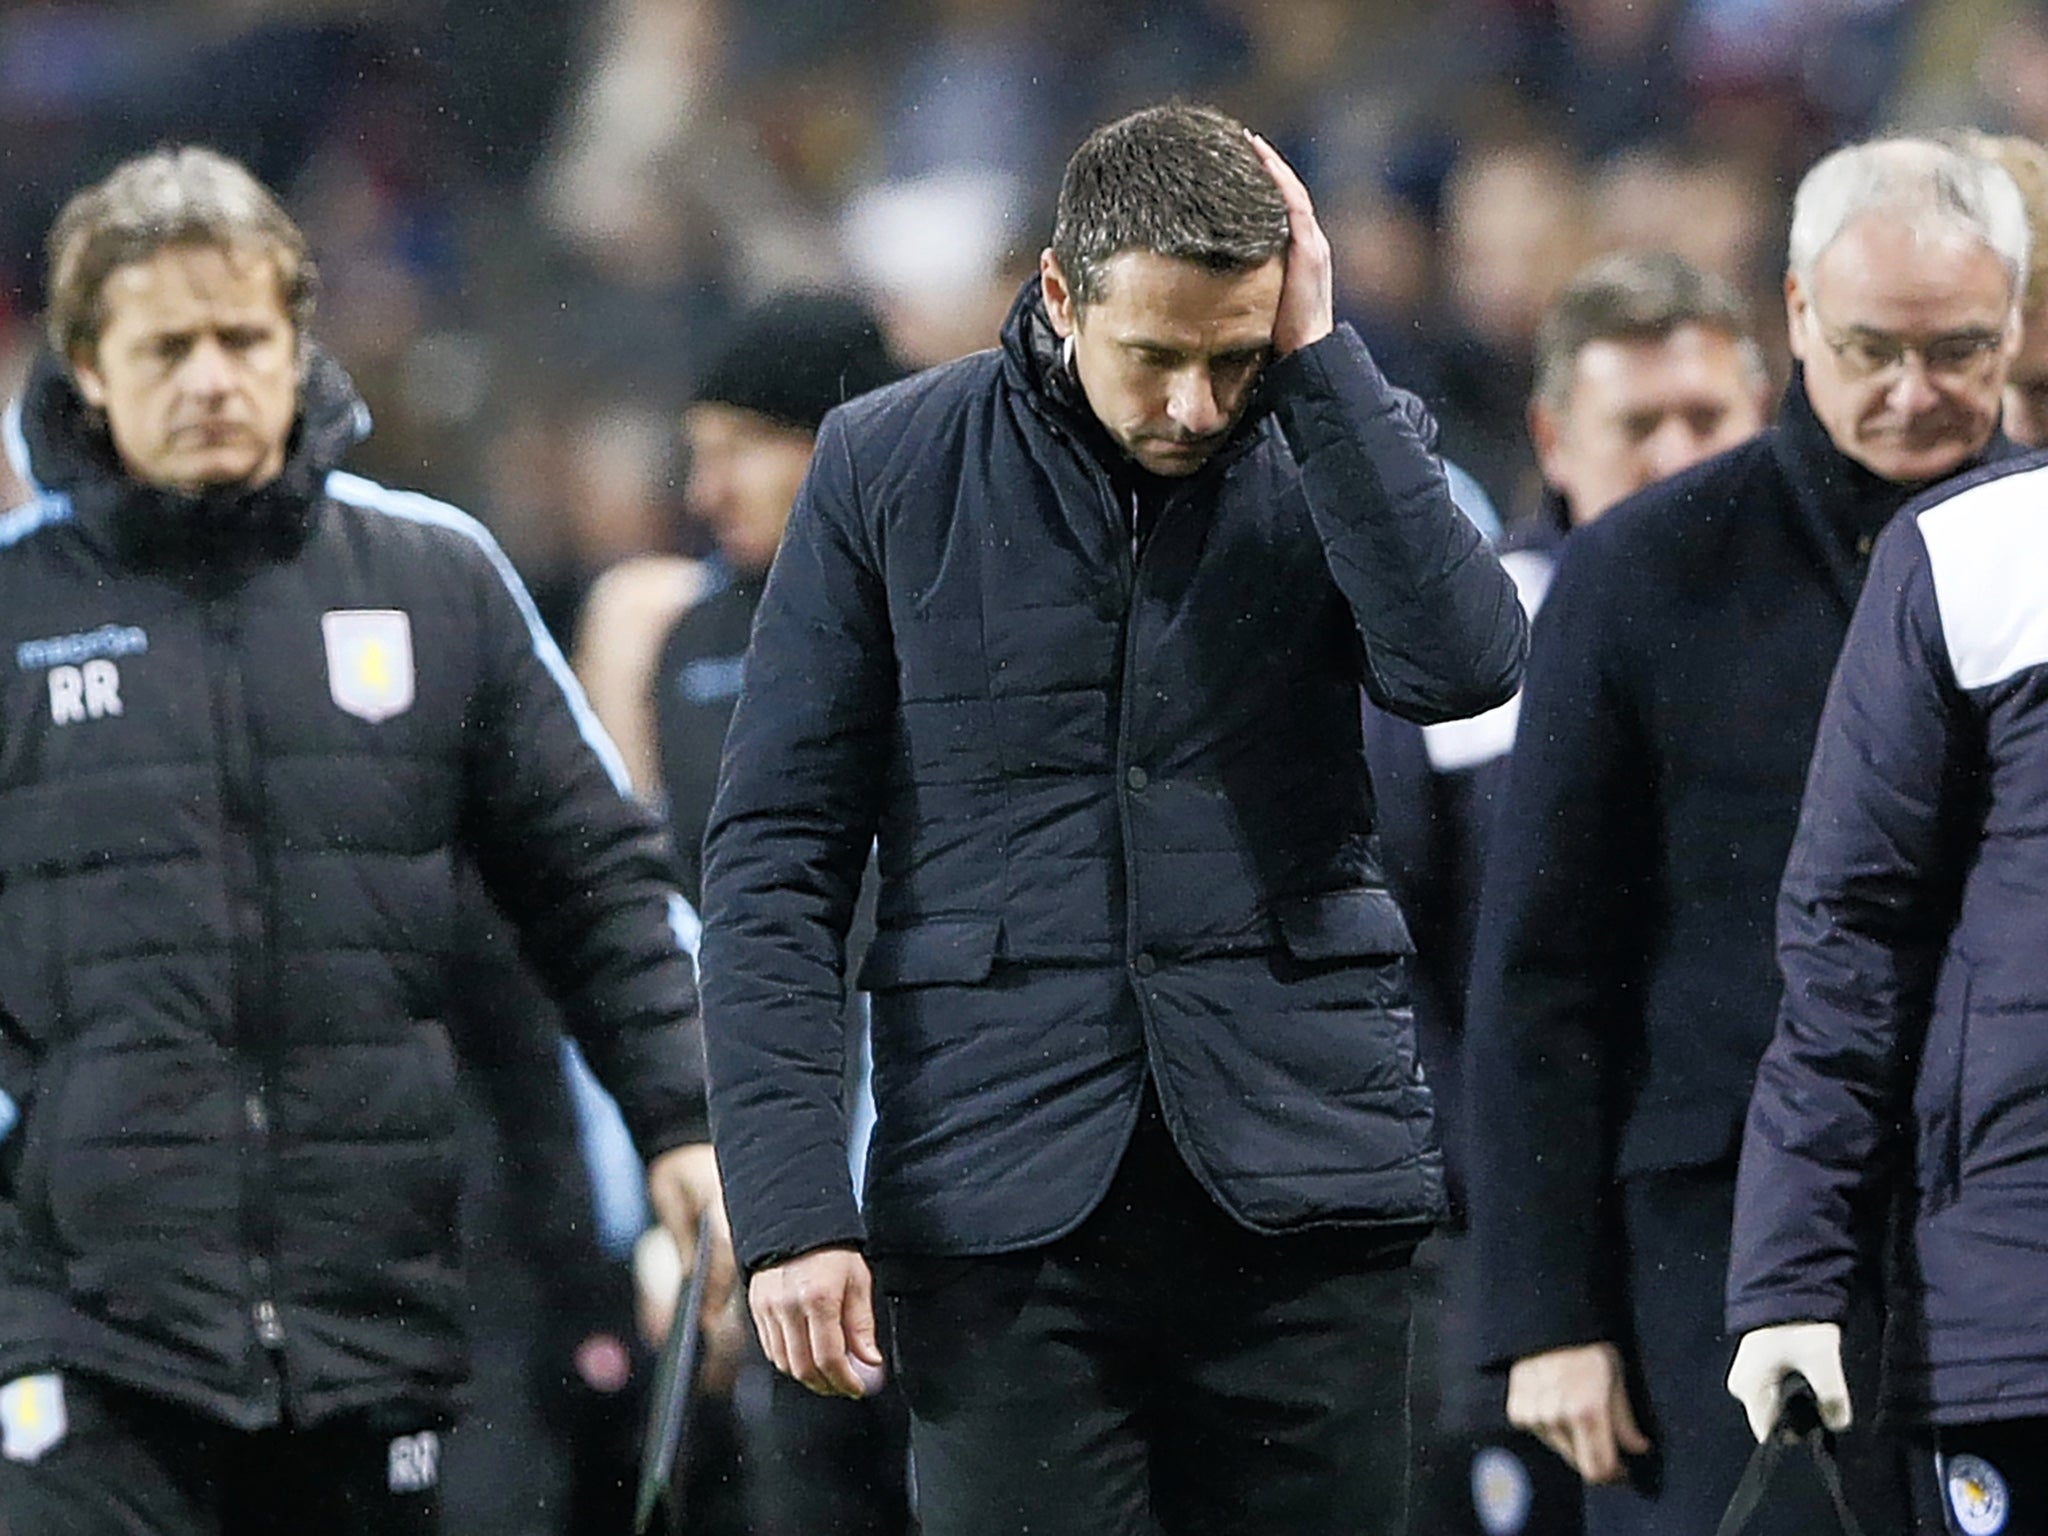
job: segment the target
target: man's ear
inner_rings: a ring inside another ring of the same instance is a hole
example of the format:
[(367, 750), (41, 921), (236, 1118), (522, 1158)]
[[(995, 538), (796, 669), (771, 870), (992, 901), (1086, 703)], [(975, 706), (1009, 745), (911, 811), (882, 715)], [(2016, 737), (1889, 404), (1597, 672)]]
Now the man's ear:
[(1049, 319), (1056, 334), (1064, 339), (1074, 334), (1078, 327), (1077, 309), (1072, 290), (1050, 247), (1042, 251), (1040, 261), (1041, 286)]
[(1812, 301), (1798, 277), (1788, 272), (1784, 282), (1787, 313), (1787, 336), (1788, 348), (1792, 356), (1802, 363), (1806, 361), (1807, 343), (1804, 320)]
[(73, 354), (70, 360), (70, 370), (79, 393), (89, 406), (104, 411), (106, 396), (105, 383), (96, 370), (88, 354), (81, 352)]
[(1560, 413), (1550, 404), (1541, 399), (1531, 399), (1527, 411), (1528, 429), (1543, 480), (1553, 489), (1568, 496), (1570, 487), (1561, 481), (1558, 471), (1565, 467), (1562, 449), (1564, 426)]

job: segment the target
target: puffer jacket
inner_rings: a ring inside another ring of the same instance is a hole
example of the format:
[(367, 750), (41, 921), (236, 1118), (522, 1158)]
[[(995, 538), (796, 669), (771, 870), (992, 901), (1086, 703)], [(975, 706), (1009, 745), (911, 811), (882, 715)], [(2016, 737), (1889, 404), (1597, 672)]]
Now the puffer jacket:
[[(705, 998), (714, 1130), (743, 1262), (865, 1239), (874, 1252), (958, 1254), (1025, 1248), (1073, 1228), (1104, 1191), (1151, 1077), (1175, 1142), (1201, 1182), (1242, 1223), (1266, 1232), (1351, 1224), (1412, 1242), (1442, 1210), (1442, 1172), (1406, 1005), (1402, 959), (1412, 946), (1379, 864), (1359, 692), (1413, 719), (1477, 713), (1513, 693), (1527, 631), (1512, 583), (1450, 497), (1419, 406), (1387, 383), (1348, 327), (1273, 364), (1235, 437), (1195, 476), (1148, 486), (1121, 466), (1062, 360), (1033, 281), (1015, 305), (1002, 345), (851, 403), (829, 416), (759, 608), (706, 842)], [(871, 993), (876, 1131), (870, 1144), (864, 1216), (855, 1209), (842, 1147), (839, 949), (871, 838), (879, 842), (878, 931), (858, 980)]]
[(1887, 1294), (1886, 1392), (1892, 1412), (1908, 1423), (1957, 1423), (2048, 1415), (2048, 908), (2048, 520), (2048, 459), (2036, 455), (1954, 480), (1906, 510), (1879, 541), (1829, 695), (1777, 911), (1784, 998), (1750, 1105), (1741, 1158), (1728, 1295), (1730, 1330), (1841, 1317), (1856, 1264), (1895, 1220), (1899, 1247)]
[(465, 1371), (458, 1253), (455, 1065), (443, 1020), (458, 858), (472, 859), (567, 1007), (574, 1028), (648, 1154), (704, 1135), (700, 1044), (659, 830), (620, 792), (614, 757), (503, 555), (478, 525), (451, 508), (334, 470), (368, 422), (341, 370), (314, 354), (284, 476), (256, 493), (200, 500), (142, 486), (122, 474), (102, 425), (46, 359), (10, 425), (41, 497), (0, 521), (0, 1092), (19, 1120), (0, 1148), (0, 1379), (54, 1365), (99, 1374), (249, 1428), (393, 1401), (446, 1406)]

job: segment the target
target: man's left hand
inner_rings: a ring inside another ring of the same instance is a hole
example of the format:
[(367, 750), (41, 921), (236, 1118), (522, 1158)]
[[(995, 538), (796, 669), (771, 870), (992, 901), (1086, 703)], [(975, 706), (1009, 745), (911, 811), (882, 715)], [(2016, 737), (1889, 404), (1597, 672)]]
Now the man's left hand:
[(679, 1146), (657, 1156), (648, 1167), (648, 1192), (653, 1211), (686, 1264), (695, 1250), (700, 1220), (708, 1214), (712, 1225), (712, 1240), (702, 1316), (708, 1330), (732, 1313), (737, 1270), (715, 1156), (710, 1143)]
[(1334, 285), (1331, 246), (1317, 219), (1309, 193), (1300, 178), (1272, 146), (1256, 133), (1247, 133), (1252, 146), (1280, 192), (1287, 211), (1290, 234), (1284, 280), (1275, 326), (1273, 344), (1275, 355), (1283, 356), (1327, 337), (1334, 328)]

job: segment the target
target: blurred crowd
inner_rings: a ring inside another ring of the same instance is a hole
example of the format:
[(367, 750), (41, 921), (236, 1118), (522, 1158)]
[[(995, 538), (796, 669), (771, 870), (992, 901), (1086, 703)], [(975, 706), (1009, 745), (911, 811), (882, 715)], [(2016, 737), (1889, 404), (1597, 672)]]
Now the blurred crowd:
[(1419, 391), (1445, 423), (1444, 444), (1513, 518), (1527, 514), (1537, 487), (1521, 422), (1536, 318), (1566, 276), (1601, 249), (1672, 247), (1773, 305), (1790, 182), (1826, 146), (1878, 128), (1968, 124), (1995, 131), (2048, 133), (2048, 13), (2022, 0), (1100, 0), (600, 0), (172, 0), (146, 5), (23, 0), (0, 15), (0, 384), (20, 376), (40, 301), (41, 236), (62, 197), (130, 152), (165, 140), (213, 143), (286, 191), (327, 274), (319, 331), (364, 387), (380, 418), (362, 467), (479, 509), (503, 538), (554, 622), (565, 625), (591, 575), (624, 555), (702, 544), (679, 515), (675, 409), (739, 308), (794, 283), (850, 281), (881, 305), (903, 355), (922, 364), (982, 346), (1043, 241), (1060, 160), (1088, 127), (1134, 105), (1178, 94), (1213, 101), (1267, 132), (1313, 187), (1342, 263), (1339, 298), (1396, 378)]

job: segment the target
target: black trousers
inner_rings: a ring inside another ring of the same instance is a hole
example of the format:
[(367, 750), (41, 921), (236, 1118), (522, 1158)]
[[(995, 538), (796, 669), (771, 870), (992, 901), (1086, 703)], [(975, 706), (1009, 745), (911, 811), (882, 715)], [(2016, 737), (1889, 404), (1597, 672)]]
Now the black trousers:
[(893, 1380), (879, 1395), (859, 1401), (821, 1397), (774, 1371), (763, 1356), (744, 1365), (734, 1395), (743, 1447), (746, 1514), (750, 1536), (904, 1536), (913, 1529), (907, 1481), (907, 1410)]
[(1353, 1232), (1267, 1238), (1248, 1233), (1217, 1208), (1180, 1161), (1149, 1098), (1139, 1129), (1106, 1198), (1076, 1233), (1044, 1248), (987, 1258), (884, 1261), (880, 1268), (895, 1330), (893, 1363), (909, 1404), (916, 1503), (922, 1536), (1393, 1536), (1406, 1530), (1407, 1370), (1410, 1321), (1409, 1254)]
[[(1734, 1193), (1733, 1168), (1723, 1166), (1652, 1173), (1629, 1179), (1622, 1190), (1633, 1335), (1624, 1347), (1632, 1368), (1631, 1395), (1653, 1452), (1632, 1464), (1630, 1486), (1588, 1489), (1585, 1508), (1587, 1536), (1700, 1536), (1714, 1530), (1756, 1446), (1741, 1408), (1724, 1386), (1735, 1345), (1722, 1325)], [(1909, 1446), (1870, 1427), (1879, 1396), (1877, 1381), (1878, 1325), (1874, 1314), (1859, 1313), (1844, 1328), (1844, 1365), (1858, 1419), (1838, 1444), (1844, 1482), (1865, 1536), (1901, 1536), (1913, 1528)], [(1804, 1457), (1789, 1458), (1748, 1536), (1804, 1536), (1835, 1530), (1834, 1516), (1821, 1482)]]
[(1946, 1428), (1937, 1431), (1933, 1481), (1950, 1536), (2048, 1536), (2048, 1418), (2034, 1418)]
[[(0, 1403), (0, 1416), (9, 1416), (6, 1456), (0, 1456), (0, 1536), (436, 1536), (439, 1444), (444, 1424), (416, 1410), (354, 1415), (307, 1429), (236, 1430), (166, 1401), (69, 1373), (61, 1378), (62, 1437), (44, 1446), (57, 1404), (40, 1378), (29, 1387), (11, 1383)], [(34, 1451), (33, 1461), (10, 1458)]]

